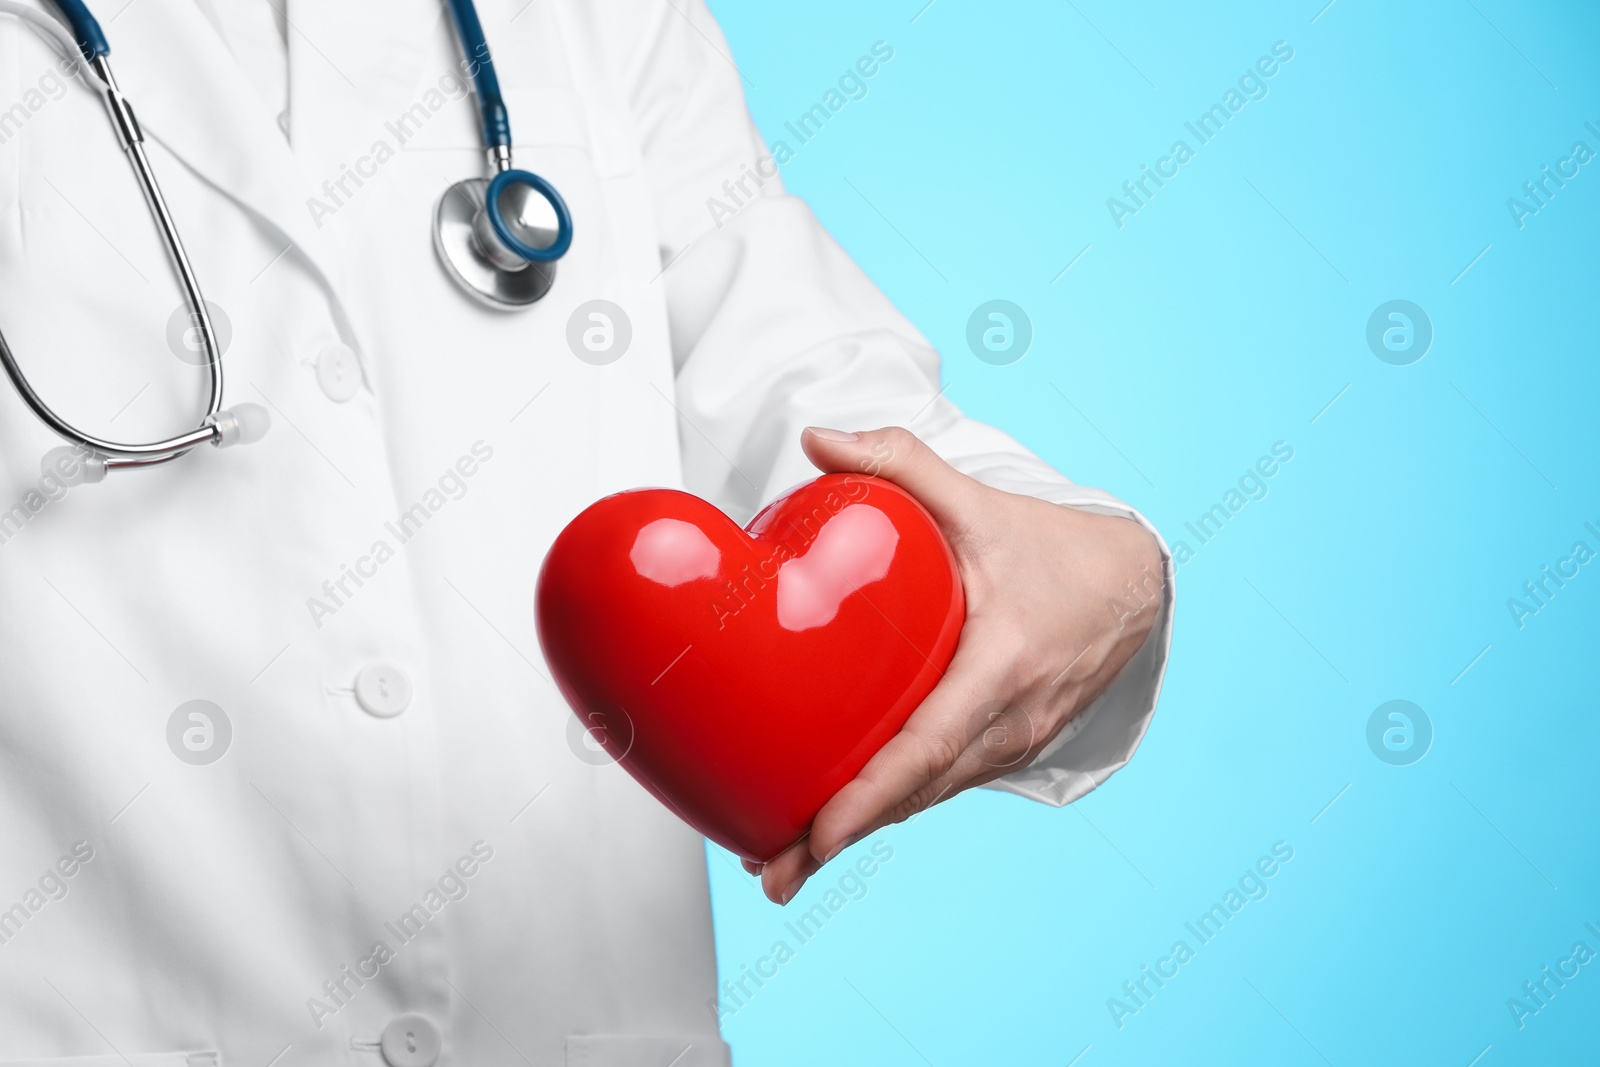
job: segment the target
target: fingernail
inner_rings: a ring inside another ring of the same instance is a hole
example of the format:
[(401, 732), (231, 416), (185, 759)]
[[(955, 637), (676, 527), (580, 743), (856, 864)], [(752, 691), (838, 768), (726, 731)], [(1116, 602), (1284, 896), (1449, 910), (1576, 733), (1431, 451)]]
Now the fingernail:
[(823, 863), (831, 862), (836, 856), (859, 840), (861, 835), (850, 835), (839, 844), (823, 859)]
[(830, 428), (814, 426), (809, 426), (806, 431), (824, 440), (841, 443), (857, 442), (860, 438), (860, 434), (853, 432), (848, 432)]
[(798, 884), (791, 884), (784, 892), (781, 897), (780, 906), (786, 906), (794, 897), (800, 888)]

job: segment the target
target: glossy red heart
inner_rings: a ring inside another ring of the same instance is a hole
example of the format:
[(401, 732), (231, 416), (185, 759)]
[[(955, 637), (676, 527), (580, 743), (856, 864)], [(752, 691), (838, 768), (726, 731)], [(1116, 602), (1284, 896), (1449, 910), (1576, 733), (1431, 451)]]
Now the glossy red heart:
[(688, 493), (661, 489), (628, 491), (602, 499), (577, 516), (554, 541), (540, 572), (537, 593), (538, 632), (556, 683), (591, 735), (638, 781), (703, 835), (746, 858), (766, 862), (805, 834), (819, 809), (893, 736), (935, 685), (953, 655), (964, 619), (964, 596), (954, 557), (931, 516), (903, 489), (874, 477), (831, 474), (797, 487), (764, 508), (744, 530), (711, 504)]

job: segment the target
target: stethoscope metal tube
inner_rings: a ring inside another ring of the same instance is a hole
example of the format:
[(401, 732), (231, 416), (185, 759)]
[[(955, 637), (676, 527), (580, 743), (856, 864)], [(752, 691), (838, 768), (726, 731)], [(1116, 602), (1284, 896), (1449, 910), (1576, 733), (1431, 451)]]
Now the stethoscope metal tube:
[(107, 467), (133, 465), (143, 457), (169, 453), (142, 463), (163, 462), (176, 458), (194, 445), (209, 440), (220, 443), (221, 433), (214, 421), (223, 404), (224, 377), (220, 351), (201, 288), (146, 154), (143, 136), (132, 108), (118, 87), (106, 55), (94, 55), (91, 63), (105, 85), (105, 101), (122, 146), (133, 166), (149, 208), (156, 219), (170, 259), (182, 287), (192, 320), (205, 349), (210, 388), (201, 428), (168, 440), (144, 446), (118, 445), (83, 435), (78, 441), (108, 455)]

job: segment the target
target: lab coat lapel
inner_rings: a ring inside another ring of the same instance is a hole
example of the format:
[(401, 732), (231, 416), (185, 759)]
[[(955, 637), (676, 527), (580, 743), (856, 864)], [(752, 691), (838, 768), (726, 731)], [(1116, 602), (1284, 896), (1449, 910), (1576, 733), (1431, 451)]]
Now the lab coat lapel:
[[(341, 277), (339, 258), (328, 233), (318, 228), (308, 207), (312, 187), (277, 123), (212, 25), (190, 0), (170, 0), (164, 3), (131, 4), (108, 30), (113, 44), (112, 63), (121, 87), (132, 102), (148, 138), (159, 142), (197, 173), (276, 230), (319, 272), (332, 293), (338, 294)], [(182, 228), (182, 206), (172, 205)]]

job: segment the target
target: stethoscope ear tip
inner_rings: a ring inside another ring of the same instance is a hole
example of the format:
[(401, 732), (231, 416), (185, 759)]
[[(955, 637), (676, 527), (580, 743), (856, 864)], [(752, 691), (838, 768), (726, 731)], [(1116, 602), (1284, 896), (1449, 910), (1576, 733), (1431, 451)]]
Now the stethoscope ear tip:
[(219, 412), (211, 419), (218, 433), (214, 443), (219, 447), (226, 447), (235, 444), (249, 444), (260, 440), (271, 427), (271, 416), (266, 408), (257, 404), (247, 402)]
[(41, 469), (47, 476), (52, 474), (68, 487), (84, 484), (97, 483), (106, 479), (107, 469), (104, 458), (75, 445), (62, 445), (49, 450), (41, 459)]

